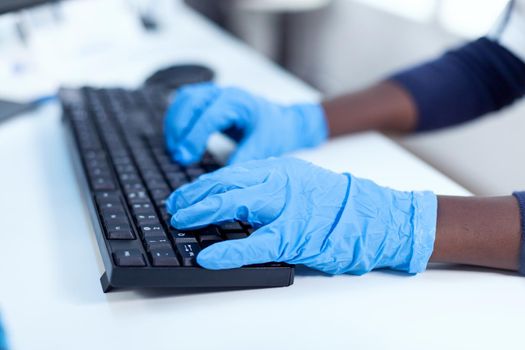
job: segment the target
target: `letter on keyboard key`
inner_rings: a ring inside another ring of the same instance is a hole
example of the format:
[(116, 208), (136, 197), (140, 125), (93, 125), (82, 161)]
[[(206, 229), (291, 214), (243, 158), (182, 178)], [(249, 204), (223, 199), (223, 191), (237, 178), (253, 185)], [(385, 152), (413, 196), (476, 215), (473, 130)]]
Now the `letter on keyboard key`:
[(183, 243), (179, 244), (176, 244), (176, 245), (178, 252), (182, 259), (182, 262), (183, 266), (196, 266), (196, 262), (195, 259), (197, 255), (200, 251), (200, 246), (196, 243)]
[(116, 265), (124, 267), (141, 267), (146, 265), (144, 258), (142, 254), (139, 250), (133, 249), (127, 250), (116, 250), (113, 255)]

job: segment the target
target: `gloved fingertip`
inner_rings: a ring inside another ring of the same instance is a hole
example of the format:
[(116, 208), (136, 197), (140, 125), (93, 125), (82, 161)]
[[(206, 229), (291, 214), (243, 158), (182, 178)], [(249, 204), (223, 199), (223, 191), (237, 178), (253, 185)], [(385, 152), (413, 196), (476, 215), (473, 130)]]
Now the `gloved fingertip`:
[(218, 269), (216, 262), (218, 260), (214, 259), (213, 251), (214, 250), (209, 247), (200, 252), (197, 256), (196, 260), (199, 265), (204, 268), (209, 269)]
[(205, 249), (198, 254), (196, 259), (198, 264), (203, 267), (207, 269), (217, 270), (218, 269), (226, 269), (237, 268), (241, 266), (241, 265), (230, 259), (228, 259), (227, 255), (220, 245), (212, 246)]
[(165, 205), (167, 212), (171, 215), (172, 215), (176, 212), (177, 208), (177, 199), (178, 195), (177, 191), (173, 191), (166, 200)]
[(173, 214), (170, 220), (171, 227), (172, 226), (176, 228), (181, 229), (187, 228), (188, 224), (188, 216), (186, 216), (182, 211), (178, 211), (174, 213)]

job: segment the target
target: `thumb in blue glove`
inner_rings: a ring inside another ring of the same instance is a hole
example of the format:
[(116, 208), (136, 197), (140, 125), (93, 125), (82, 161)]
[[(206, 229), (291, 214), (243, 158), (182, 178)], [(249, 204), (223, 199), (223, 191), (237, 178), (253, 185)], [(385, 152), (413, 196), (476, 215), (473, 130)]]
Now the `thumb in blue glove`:
[(210, 82), (186, 86), (179, 90), (165, 117), (165, 135), (167, 147), (175, 160), (183, 164), (197, 163), (205, 151), (209, 137), (216, 132), (223, 132), (238, 142), (238, 148), (229, 160), (233, 163), (279, 155), (301, 148), (317, 146), (327, 138), (328, 132), (323, 110), (319, 104), (298, 104), (287, 106), (276, 104), (237, 88), (221, 88)]
[(213, 173), (201, 176), (196, 182), (183, 186), (172, 194), (168, 201), (168, 211), (174, 214), (171, 221), (172, 225), (180, 230), (233, 220), (247, 221), (258, 229), (247, 238), (216, 243), (200, 252), (197, 258), (199, 264), (208, 269), (236, 268), (245, 265), (276, 261), (304, 265), (332, 274), (347, 273), (362, 274), (376, 268), (390, 268), (416, 274), (424, 270), (432, 252), (436, 226), (437, 206), (436, 196), (430, 192), (401, 192), (379, 186), (371, 181), (358, 178), (348, 174), (337, 174), (297, 159), (285, 157), (243, 163), (221, 169)]

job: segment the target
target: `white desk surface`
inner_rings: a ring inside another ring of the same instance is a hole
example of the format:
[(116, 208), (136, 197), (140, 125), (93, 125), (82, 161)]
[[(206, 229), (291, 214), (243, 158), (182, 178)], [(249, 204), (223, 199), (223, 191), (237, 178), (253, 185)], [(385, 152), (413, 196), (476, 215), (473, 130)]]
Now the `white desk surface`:
[[(413, 277), (391, 272), (375, 272), (359, 277), (347, 275), (329, 277), (301, 267), (297, 267), (295, 283), (290, 288), (232, 291), (163, 290), (119, 291), (103, 295), (98, 280), (102, 272), (98, 251), (75, 179), (59, 121), (58, 105), (50, 105), (0, 127), (0, 223), (0, 305), (13, 349), (282, 349), (523, 349), (522, 322), (525, 306), (525, 284), (523, 279), (513, 275), (479, 269), (435, 268)], [(83, 83), (102, 83), (135, 84), (158, 65), (188, 60), (198, 60), (214, 67), (219, 73), (219, 81), (244, 86), (272, 98), (291, 101), (317, 98), (315, 92), (177, 4), (171, 18), (176, 25), (156, 37), (142, 36), (122, 47), (58, 67), (40, 67), (56, 80)], [(430, 189), (441, 193), (461, 195), (467, 192), (384, 137), (373, 133), (333, 141), (316, 150), (301, 153), (302, 157), (337, 171), (346, 170), (399, 189)], [(86, 14), (105, 3), (118, 10), (120, 1), (70, 2), (66, 9)], [(12, 81), (12, 93), (23, 92), (16, 82)], [(140, 45), (148, 49), (147, 54), (138, 50)], [(97, 23), (102, 27), (105, 19), (97, 18)]]

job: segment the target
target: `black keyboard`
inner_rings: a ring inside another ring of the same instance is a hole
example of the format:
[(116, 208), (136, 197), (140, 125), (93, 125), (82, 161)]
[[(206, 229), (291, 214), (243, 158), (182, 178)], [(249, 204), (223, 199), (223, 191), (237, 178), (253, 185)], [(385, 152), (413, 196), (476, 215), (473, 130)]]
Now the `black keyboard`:
[(247, 238), (253, 230), (249, 225), (239, 222), (228, 222), (191, 231), (179, 231), (170, 226), (170, 216), (165, 209), (165, 200), (172, 191), (205, 173), (221, 167), (210, 154), (206, 154), (200, 163), (185, 167), (174, 162), (165, 150), (162, 127), (168, 99), (167, 94), (152, 87), (135, 90), (112, 88), (98, 89), (86, 87), (78, 89), (62, 89), (59, 94), (63, 109), (63, 120), (76, 171), (93, 224), (105, 270), (101, 278), (102, 288), (106, 292), (114, 288), (173, 287), (262, 287), (287, 286), (293, 283), (294, 272), (292, 266), (280, 263), (271, 263), (226, 270), (207, 270), (198, 266), (195, 257), (201, 250), (214, 243), (226, 240)]

